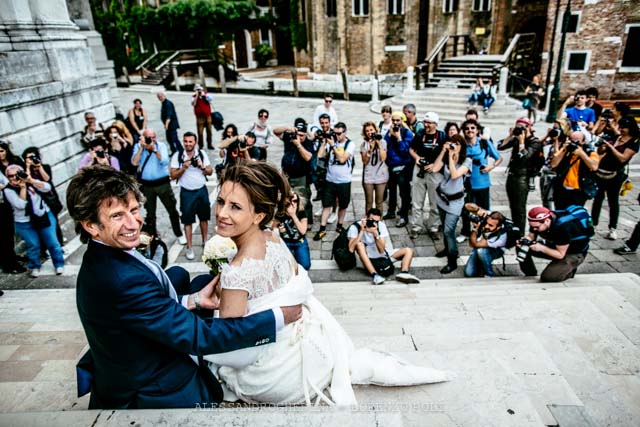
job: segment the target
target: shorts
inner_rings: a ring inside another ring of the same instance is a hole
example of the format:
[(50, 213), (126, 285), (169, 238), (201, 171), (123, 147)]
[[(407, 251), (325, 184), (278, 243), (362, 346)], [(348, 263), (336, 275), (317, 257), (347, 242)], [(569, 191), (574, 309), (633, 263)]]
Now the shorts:
[(211, 216), (211, 209), (207, 187), (203, 186), (202, 188), (195, 190), (187, 190), (181, 187), (180, 196), (181, 223), (185, 225), (192, 224), (194, 223), (197, 215), (199, 221), (209, 221)]
[(336, 198), (338, 199), (338, 205), (339, 209), (345, 209), (349, 206), (351, 196), (350, 192), (351, 188), (351, 183), (342, 183), (338, 184), (329, 182), (326, 182), (322, 199), (322, 204), (323, 208), (334, 207)]

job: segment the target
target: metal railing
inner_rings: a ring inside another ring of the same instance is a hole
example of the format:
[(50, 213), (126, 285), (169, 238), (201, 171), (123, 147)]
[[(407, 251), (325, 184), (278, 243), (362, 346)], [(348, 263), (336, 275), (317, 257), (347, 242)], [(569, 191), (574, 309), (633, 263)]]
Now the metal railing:
[(415, 87), (418, 91), (421, 87), (421, 76), (425, 86), (429, 83), (429, 78), (431, 71), (437, 69), (440, 62), (449, 56), (454, 57), (460, 55), (475, 54), (478, 52), (472, 40), (469, 35), (452, 35), (454, 36), (444, 35), (438, 42), (426, 58), (424, 63), (416, 65), (415, 70)]
[(501, 67), (507, 67), (509, 70), (509, 75), (506, 87), (508, 93), (518, 93), (523, 92), (534, 75), (538, 73), (541, 58), (537, 50), (535, 33), (518, 33), (512, 39), (502, 56), (502, 63)]

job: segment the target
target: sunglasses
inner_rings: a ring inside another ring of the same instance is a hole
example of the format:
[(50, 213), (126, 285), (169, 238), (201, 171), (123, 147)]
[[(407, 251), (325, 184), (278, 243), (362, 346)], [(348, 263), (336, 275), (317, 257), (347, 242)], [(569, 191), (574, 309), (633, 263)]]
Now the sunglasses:
[(477, 130), (477, 128), (475, 127), (466, 127), (462, 129), (465, 131), (470, 131)]
[(17, 174), (10, 174), (12, 175), (7, 175), (8, 180), (9, 179), (12, 179), (17, 177)]
[(258, 117), (263, 118), (267, 118), (269, 117), (268, 114), (259, 114)]
[(333, 133), (337, 136), (341, 136), (344, 132), (335, 132)]
[(324, 102), (327, 103), (332, 103), (332, 100), (326, 100), (326, 98)]

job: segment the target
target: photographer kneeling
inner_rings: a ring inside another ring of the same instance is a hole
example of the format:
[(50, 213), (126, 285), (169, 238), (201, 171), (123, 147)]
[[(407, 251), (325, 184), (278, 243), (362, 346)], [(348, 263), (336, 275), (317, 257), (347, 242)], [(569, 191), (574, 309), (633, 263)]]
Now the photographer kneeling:
[[(498, 212), (489, 212), (482, 209), (478, 209), (475, 215), (471, 213), (468, 215), (473, 226), (469, 240), (469, 244), (473, 248), (470, 254), (464, 269), (464, 273), (465, 277), (494, 277), (495, 275), (492, 266), (494, 260), (502, 257), (506, 249), (508, 236), (506, 228), (504, 226), (506, 219), (502, 213)], [(471, 209), (466, 204), (464, 208), (471, 212), (476, 209)], [(474, 208), (473, 204), (467, 204)]]
[(517, 246), (517, 259), (523, 273), (527, 276), (534, 276), (538, 273), (531, 257), (543, 258), (551, 260), (540, 275), (540, 281), (545, 282), (561, 282), (574, 276), (578, 267), (584, 260), (588, 251), (590, 239), (595, 233), (589, 212), (582, 206), (573, 205), (564, 210), (551, 211), (544, 207), (536, 207), (531, 209), (528, 214), (528, 219), (530, 226), (530, 232), (527, 237), (520, 240)]
[(388, 228), (382, 219), (381, 211), (372, 207), (367, 213), (367, 217), (353, 224), (348, 228), (347, 235), (349, 241), (348, 248), (351, 253), (357, 253), (365, 268), (372, 276), (374, 285), (382, 284), (393, 272), (393, 261), (401, 259), (401, 273), (396, 275), (396, 280), (405, 283), (419, 283), (419, 278), (409, 273), (413, 254), (413, 249), (406, 247), (394, 251), (389, 236)]

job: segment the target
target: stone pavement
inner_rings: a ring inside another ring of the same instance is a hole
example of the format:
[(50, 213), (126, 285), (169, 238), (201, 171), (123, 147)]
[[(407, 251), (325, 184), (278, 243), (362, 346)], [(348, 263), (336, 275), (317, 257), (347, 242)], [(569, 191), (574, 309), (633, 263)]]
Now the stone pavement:
[[(84, 250), (67, 217), (63, 217), (65, 235), (68, 239), (65, 276), (55, 276), (50, 261), (45, 265), (42, 278), (31, 279), (23, 275), (0, 275), (0, 288), (7, 291), (0, 301), (0, 425), (121, 425), (125, 423), (148, 425), (159, 423), (181, 425), (223, 423), (242, 425), (511, 425), (634, 425), (640, 414), (639, 346), (640, 340), (640, 279), (634, 273), (640, 272), (637, 255), (621, 257), (611, 251), (622, 243), (606, 240), (606, 208), (586, 262), (580, 267), (576, 278), (564, 284), (542, 284), (520, 275), (511, 250), (505, 258), (506, 270), (496, 261), (497, 273), (503, 277), (476, 280), (462, 279), (462, 268), (444, 277), (438, 272), (445, 262), (433, 256), (443, 243), (422, 235), (410, 241), (405, 228), (388, 227), (395, 247), (410, 245), (417, 251), (412, 270), (423, 282), (409, 286), (390, 280), (375, 289), (362, 270), (339, 272), (330, 257), (333, 227), (322, 242), (312, 241), (319, 220), (308, 235), (312, 253), (311, 274), (318, 298), (330, 309), (353, 338), (356, 345), (397, 352), (409, 360), (455, 371), (459, 378), (446, 384), (406, 388), (359, 387), (356, 392), (363, 407), (354, 412), (281, 409), (228, 409), (211, 414), (205, 411), (86, 411), (87, 399), (75, 399), (75, 362), (87, 344), (76, 312), (73, 288)], [(227, 123), (236, 123), (242, 132), (253, 121), (259, 108), (268, 108), (272, 125), (291, 124), (296, 116), (311, 117), (318, 100), (216, 94), (216, 106), (224, 115)], [(339, 117), (347, 123), (351, 137), (358, 142), (361, 122), (379, 119), (364, 103), (334, 101)], [(175, 242), (163, 206), (158, 206), (159, 227), (170, 249), (170, 263), (182, 265), (194, 274), (208, 270), (200, 260), (186, 261), (183, 247)], [(120, 91), (125, 114), (133, 98), (141, 98), (149, 114), (151, 127), (160, 128), (159, 104), (152, 92), (131, 89)], [(640, 206), (636, 203), (637, 188), (621, 200), (620, 237), (626, 237), (640, 217)], [(353, 180), (352, 199), (345, 225), (363, 215), (364, 197), (361, 185), (362, 163), (358, 158)], [(492, 208), (508, 212), (504, 168), (498, 168), (492, 175)], [(184, 131), (196, 128), (186, 93), (168, 93), (176, 105)], [(283, 149), (278, 141), (269, 150), (269, 160), (278, 165)], [(194, 232), (194, 249), (199, 257), (202, 243), (197, 228)], [(639, 163), (635, 158), (630, 177), (637, 183)], [(207, 184), (214, 201), (217, 183), (213, 179)], [(537, 192), (530, 194), (530, 206), (540, 201)], [(462, 264), (470, 250), (461, 243)]]

